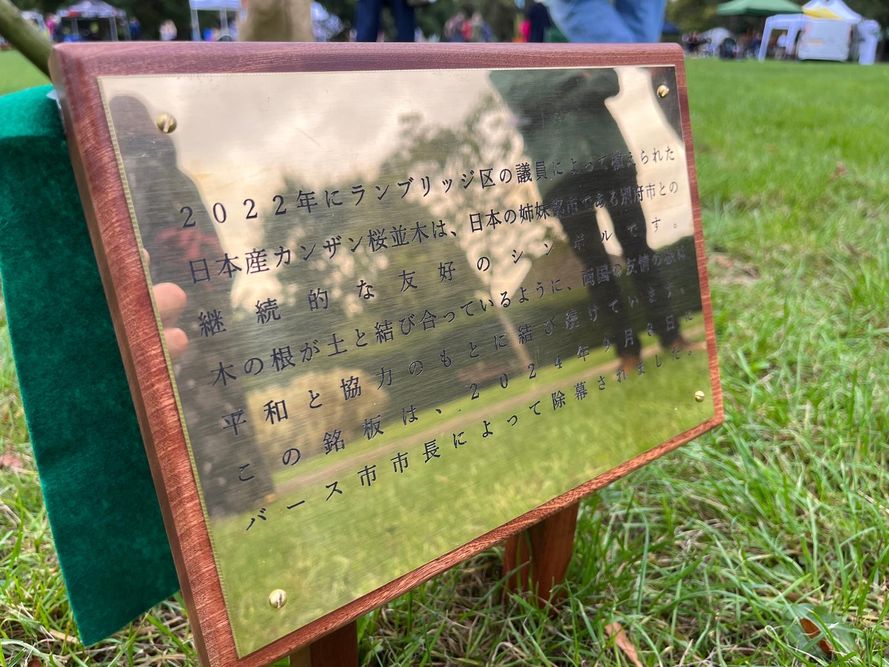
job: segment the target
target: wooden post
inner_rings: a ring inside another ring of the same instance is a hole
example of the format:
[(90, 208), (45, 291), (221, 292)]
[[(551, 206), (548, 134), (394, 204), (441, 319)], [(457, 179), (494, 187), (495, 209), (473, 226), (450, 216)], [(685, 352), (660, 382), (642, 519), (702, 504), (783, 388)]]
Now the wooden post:
[(506, 541), (503, 563), (504, 574), (508, 575), (507, 590), (531, 592), (541, 606), (555, 601), (552, 596), (552, 588), (563, 581), (573, 552), (574, 538), (579, 504), (575, 503), (561, 510)]
[[(509, 590), (531, 592), (541, 606), (557, 601), (552, 595), (552, 589), (563, 581), (572, 555), (579, 504), (575, 503), (561, 510), (506, 541), (503, 566)], [(358, 667), (357, 624), (353, 622), (323, 637), (289, 657), (291, 667)]]
[[(509, 590), (531, 592), (541, 606), (558, 600), (552, 596), (552, 589), (564, 580), (573, 551), (574, 538), (579, 505), (575, 503), (561, 510), (506, 541), (503, 563), (504, 573), (508, 575), (507, 586)], [(290, 657), (290, 667), (357, 667), (358, 661), (357, 624), (353, 622), (314, 642)]]
[(308, 646), (290, 656), (290, 667), (358, 667), (358, 648), (357, 625), (354, 621), (317, 640)]
[[(541, 606), (557, 601), (552, 595), (552, 589), (563, 581), (572, 555), (579, 504), (573, 504), (545, 519), (506, 541), (503, 563), (504, 573), (508, 575), (507, 584), (509, 590), (531, 592)], [(314, 642), (290, 657), (290, 667), (356, 667), (358, 663), (357, 624), (353, 622)]]

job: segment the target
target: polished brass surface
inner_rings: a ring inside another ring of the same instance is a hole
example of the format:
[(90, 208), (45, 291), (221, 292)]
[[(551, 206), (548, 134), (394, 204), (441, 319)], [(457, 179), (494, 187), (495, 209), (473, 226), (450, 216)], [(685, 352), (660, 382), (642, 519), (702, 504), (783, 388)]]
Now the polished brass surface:
[(169, 114), (164, 113), (159, 116), (158, 117), (156, 122), (157, 128), (166, 134), (172, 133), (176, 128), (176, 120)]
[(285, 591), (281, 589), (276, 589), (270, 593), (269, 598), (269, 603), (273, 608), (278, 609), (282, 608), (286, 603), (287, 599), (287, 595)]
[[(676, 95), (664, 100), (655, 90), (676, 86), (673, 68), (572, 69), (401, 71), (102, 77), (100, 84), (163, 329), (180, 329), (189, 339), (184, 353), (170, 346), (170, 363), (238, 652), (243, 656), (713, 417), (715, 405), (686, 398), (709, 382), (687, 167)], [(185, 292), (185, 308), (164, 306), (173, 285)], [(161, 114), (175, 120), (175, 133), (157, 132)]]

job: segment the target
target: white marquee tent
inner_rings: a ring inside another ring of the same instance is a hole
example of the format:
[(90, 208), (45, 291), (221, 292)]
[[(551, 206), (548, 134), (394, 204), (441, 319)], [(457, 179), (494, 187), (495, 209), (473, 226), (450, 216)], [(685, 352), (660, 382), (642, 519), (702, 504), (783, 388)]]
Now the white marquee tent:
[(227, 31), (229, 27), (228, 22), (228, 12), (241, 12), (241, 0), (189, 0), (189, 4), (191, 13), (192, 37), (193, 41), (200, 41), (201, 37), (198, 13), (198, 11), (213, 11), (219, 13), (220, 23), (223, 30)]
[(766, 21), (758, 58), (765, 59), (772, 32), (787, 31), (784, 40), (788, 52), (803, 60), (829, 60), (844, 61), (849, 59), (850, 53), (857, 53), (859, 64), (874, 64), (880, 28), (876, 21), (866, 19), (851, 9), (841, 0), (811, 0), (802, 7), (802, 14), (782, 14), (769, 17)]
[[(67, 7), (58, 10), (57, 14), (60, 19), (67, 19), (71, 21), (74, 33), (78, 33), (78, 20), (84, 20), (92, 21), (97, 20), (108, 20), (111, 39), (116, 42), (119, 38), (118, 21), (126, 21), (126, 12), (111, 5), (101, 0), (83, 0)], [(129, 39), (129, 32), (123, 29), (124, 36)]]

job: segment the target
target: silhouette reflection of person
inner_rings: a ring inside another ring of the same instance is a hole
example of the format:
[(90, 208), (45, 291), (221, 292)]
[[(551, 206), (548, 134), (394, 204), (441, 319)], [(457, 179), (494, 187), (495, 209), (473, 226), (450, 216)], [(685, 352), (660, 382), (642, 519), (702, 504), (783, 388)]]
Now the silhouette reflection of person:
[[(547, 170), (546, 176), (535, 181), (545, 202), (579, 200), (577, 211), (566, 214), (564, 208), (558, 217), (576, 253), (586, 269), (607, 265), (609, 260), (597, 223), (594, 199), (597, 193), (618, 192), (618, 204), (608, 196), (604, 202), (625, 259), (653, 254), (646, 240), (646, 222), (640, 203), (636, 200), (637, 177), (635, 165), (626, 160), (614, 167), (610, 155), (628, 155), (629, 150), (618, 126), (605, 104), (605, 100), (619, 93), (619, 81), (615, 69), (539, 70), (502, 70), (491, 72), (492, 81), (516, 117), (528, 156), (533, 162), (541, 161)], [(684, 345), (659, 268), (652, 263), (648, 271), (634, 271), (632, 277), (640, 305), (664, 349)], [(641, 342), (633, 327), (627, 307), (622, 301), (618, 282), (612, 278), (589, 287), (591, 296), (602, 304), (621, 303), (614, 314), (616, 330), (611, 335), (625, 371), (629, 373), (641, 358)], [(609, 156), (604, 166), (590, 173), (582, 168), (572, 168), (572, 158), (582, 165), (591, 160), (595, 162), (602, 156)], [(627, 202), (621, 201), (620, 192), (631, 187), (634, 196)], [(582, 247), (573, 243), (582, 237)], [(658, 306), (650, 304), (652, 294)]]
[[(190, 179), (178, 169), (174, 144), (170, 136), (159, 131), (144, 105), (134, 97), (118, 96), (112, 99), (109, 106), (152, 282), (155, 299), (164, 328), (165, 342), (172, 359), (183, 412), (207, 510), (211, 516), (254, 510), (261, 501), (273, 492), (270, 472), (250, 432), (237, 437), (221, 428), (221, 416), (246, 407), (244, 393), (236, 382), (214, 382), (213, 369), (219, 362), (230, 364), (232, 351), (243, 347), (236, 331), (204, 337), (198, 312), (218, 309), (226, 313), (231, 312), (231, 280), (218, 279), (212, 266), (224, 251), (197, 189)], [(194, 281), (189, 262), (204, 260), (210, 265), (209, 280)], [(191, 208), (194, 225), (185, 229), (177, 213), (186, 206)]]

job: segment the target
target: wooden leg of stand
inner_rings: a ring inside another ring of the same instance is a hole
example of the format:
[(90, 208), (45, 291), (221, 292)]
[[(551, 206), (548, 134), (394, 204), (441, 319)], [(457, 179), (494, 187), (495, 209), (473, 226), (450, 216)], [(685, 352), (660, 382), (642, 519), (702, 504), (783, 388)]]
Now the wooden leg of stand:
[[(533, 592), (542, 606), (552, 601), (552, 588), (563, 581), (572, 555), (577, 516), (579, 506), (575, 504), (560, 511), (508, 540), (505, 545), (504, 571), (509, 574), (508, 585), (511, 590)], [(321, 638), (309, 646), (292, 655), (290, 659), (291, 667), (356, 667), (358, 662), (357, 625), (353, 622)]]
[(358, 651), (357, 624), (353, 622), (319, 639), (307, 647), (290, 656), (290, 667), (358, 667)]
[(572, 555), (577, 516), (579, 505), (574, 504), (556, 513), (506, 541), (504, 557), (504, 573), (509, 575), (507, 585), (510, 590), (532, 592), (542, 606), (554, 601), (552, 597), (552, 588), (563, 581)]

